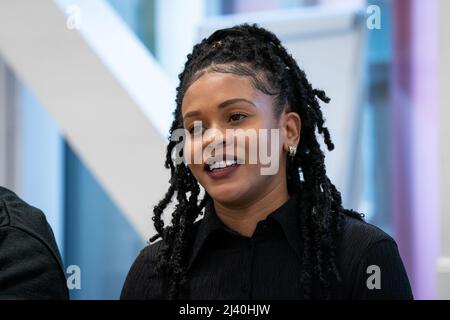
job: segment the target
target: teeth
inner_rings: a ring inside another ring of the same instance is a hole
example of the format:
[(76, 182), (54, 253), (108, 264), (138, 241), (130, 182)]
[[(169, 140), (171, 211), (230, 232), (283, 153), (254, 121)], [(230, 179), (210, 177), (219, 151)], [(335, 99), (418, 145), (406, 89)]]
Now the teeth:
[(223, 168), (231, 166), (237, 163), (237, 161), (235, 160), (225, 160), (227, 161), (222, 161), (216, 162), (212, 164), (209, 166), (209, 170), (211, 171), (218, 168)]

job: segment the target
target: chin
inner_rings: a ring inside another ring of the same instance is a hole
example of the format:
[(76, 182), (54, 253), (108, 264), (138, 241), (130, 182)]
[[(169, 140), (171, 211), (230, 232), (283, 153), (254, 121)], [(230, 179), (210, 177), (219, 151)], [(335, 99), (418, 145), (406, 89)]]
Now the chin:
[(246, 198), (246, 193), (247, 195), (248, 190), (242, 186), (238, 187), (230, 185), (225, 185), (221, 186), (215, 186), (211, 188), (207, 193), (215, 200), (222, 203), (228, 203), (230, 204), (239, 203)]

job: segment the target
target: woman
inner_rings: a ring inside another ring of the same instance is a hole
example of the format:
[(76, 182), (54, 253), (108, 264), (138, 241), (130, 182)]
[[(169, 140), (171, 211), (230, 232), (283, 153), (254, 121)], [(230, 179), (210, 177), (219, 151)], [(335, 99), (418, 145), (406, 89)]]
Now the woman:
[[(329, 150), (334, 148), (318, 102), (330, 102), (324, 92), (312, 88), (304, 73), (274, 34), (256, 25), (245, 24), (215, 32), (194, 47), (179, 78), (180, 84), (177, 90), (175, 117), (170, 131), (172, 138), (168, 145), (165, 166), (171, 170), (170, 187), (164, 198), (154, 209), (154, 225), (158, 234), (149, 241), (161, 240), (143, 249), (131, 268), (121, 294), (122, 299), (366, 299), (378, 298), (411, 299), (412, 295), (408, 279), (394, 240), (379, 229), (363, 221), (361, 214), (343, 208), (340, 194), (327, 176), (324, 163), (324, 155), (316, 138), (315, 129), (322, 135)], [(250, 147), (251, 134), (235, 146), (234, 141), (243, 131), (264, 132), (264, 128), (279, 134), (263, 141), (261, 134), (257, 139), (259, 151), (267, 140), (277, 170), (268, 174), (262, 173), (267, 163), (249, 161), (255, 150)], [(177, 203), (170, 226), (164, 226), (162, 214), (175, 195)], [(172, 154), (178, 152), (179, 142), (173, 138), (175, 131), (185, 129), (182, 152), (183, 162), (175, 162)], [(201, 162), (186, 161), (200, 152)], [(226, 131), (232, 129), (237, 134), (223, 138)], [(216, 150), (231, 144), (232, 147), (221, 153)], [(205, 153), (213, 145), (216, 152)], [(204, 209), (204, 218), (196, 222)], [(200, 185), (206, 190), (201, 197)], [(217, 134), (206, 135), (213, 129)]]

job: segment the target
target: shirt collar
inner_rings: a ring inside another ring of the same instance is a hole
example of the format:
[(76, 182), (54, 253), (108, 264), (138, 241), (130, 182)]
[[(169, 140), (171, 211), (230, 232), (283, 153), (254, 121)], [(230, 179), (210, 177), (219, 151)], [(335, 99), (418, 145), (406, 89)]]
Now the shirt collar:
[[(297, 195), (293, 195), (281, 206), (268, 215), (266, 219), (272, 219), (279, 223), (288, 242), (300, 259), (301, 259), (301, 241), (299, 224), (301, 219), (299, 219), (300, 213), (300, 208), (298, 204), (298, 199)], [(236, 233), (225, 225), (217, 215), (214, 208), (213, 200), (209, 199), (206, 204), (204, 217), (200, 221), (194, 241), (193, 249), (188, 264), (188, 269), (190, 268), (198, 255), (201, 248), (209, 236), (214, 232), (221, 229), (231, 231), (232, 233)]]

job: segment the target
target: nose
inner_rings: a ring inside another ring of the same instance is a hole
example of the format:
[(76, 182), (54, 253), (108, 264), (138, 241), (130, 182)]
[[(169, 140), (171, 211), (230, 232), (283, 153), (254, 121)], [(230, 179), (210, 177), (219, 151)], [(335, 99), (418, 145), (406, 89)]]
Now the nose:
[(219, 128), (215, 127), (211, 127), (205, 131), (203, 135), (203, 144), (202, 146), (204, 150), (207, 147), (215, 147), (221, 144), (223, 144), (225, 139), (223, 130)]
[(203, 138), (203, 142), (202, 149), (210, 152), (213, 157), (219, 154), (224, 154), (227, 146), (227, 142), (225, 129), (215, 126), (217, 127), (211, 127), (204, 132)]

